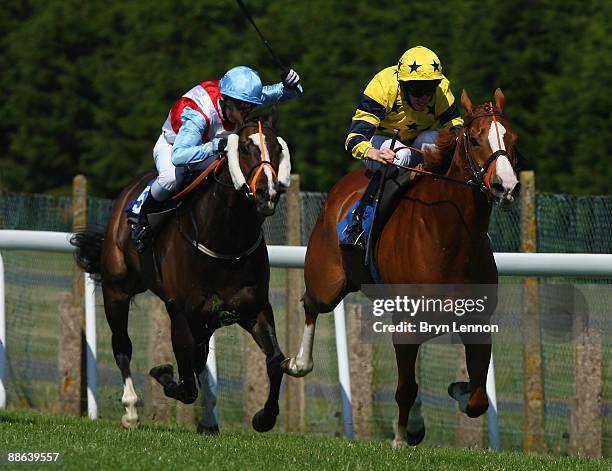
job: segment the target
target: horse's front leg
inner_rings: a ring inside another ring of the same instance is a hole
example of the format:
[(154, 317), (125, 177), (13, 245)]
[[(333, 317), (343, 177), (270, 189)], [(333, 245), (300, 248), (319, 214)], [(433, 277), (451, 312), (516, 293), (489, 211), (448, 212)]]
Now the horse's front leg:
[(487, 411), (489, 404), (486, 389), (486, 381), (491, 355), (491, 344), (466, 343), (472, 341), (469, 337), (461, 336), (465, 348), (466, 364), (470, 383), (462, 382), (451, 383), (448, 388), (449, 395), (458, 401), (460, 410), (465, 413), (471, 418), (476, 418), (483, 414)]
[(274, 427), (279, 411), (279, 396), (283, 373), (281, 365), (286, 358), (280, 348), (276, 337), (275, 326), (272, 309), (268, 301), (264, 310), (258, 313), (255, 322), (241, 322), (240, 325), (252, 334), (253, 338), (266, 355), (266, 364), (269, 381), (269, 395), (263, 408), (255, 414), (252, 420), (252, 424), (254, 429), (259, 432), (265, 432), (270, 430)]
[(174, 353), (177, 363), (179, 375), (179, 382), (174, 381), (172, 365), (165, 365), (154, 367), (149, 374), (154, 378), (163, 386), (165, 395), (169, 397), (180, 401), (186, 404), (192, 404), (197, 398), (198, 392), (195, 380), (194, 369), (194, 362), (195, 342), (188, 322), (185, 314), (177, 310), (173, 304), (167, 302), (166, 307), (170, 316), (171, 322), (171, 339)]
[(307, 292), (304, 297), (305, 323), (303, 335), (298, 353), (295, 357), (288, 358), (283, 362), (281, 366), (284, 372), (289, 375), (295, 377), (303, 377), (312, 371), (313, 367), (313, 359), (312, 355), (315, 332), (316, 322), (318, 314), (315, 309), (311, 308), (307, 300), (308, 294)]
[(214, 388), (214, 381), (210, 372), (207, 367), (207, 360), (210, 350), (210, 342), (213, 332), (212, 330), (205, 330), (202, 339), (196, 346), (195, 357), (195, 371), (198, 378), (202, 399), (201, 398), (202, 411), (197, 428), (198, 433), (210, 435), (217, 434), (219, 431), (218, 418), (215, 412), (216, 403), (217, 399)]
[(425, 427), (423, 418), (421, 414), (421, 402), (418, 396), (418, 387), (415, 376), (415, 367), (419, 346), (418, 344), (394, 344), (398, 373), (398, 381), (395, 398), (399, 409), (399, 416), (394, 439), (392, 443), (394, 448), (401, 448), (407, 446), (408, 444), (413, 446), (418, 444), (423, 440), (425, 433)]

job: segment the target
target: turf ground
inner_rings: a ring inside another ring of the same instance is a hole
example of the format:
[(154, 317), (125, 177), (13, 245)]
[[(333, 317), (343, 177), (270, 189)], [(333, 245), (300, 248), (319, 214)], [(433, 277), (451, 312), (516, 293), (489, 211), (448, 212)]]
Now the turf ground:
[[(134, 431), (122, 430), (115, 421), (81, 419), (18, 411), (0, 413), (0, 452), (30, 451), (63, 452), (62, 469), (163, 470), (182, 469), (236, 470), (317, 469), (367, 470), (371, 469), (436, 470), (460, 469), (517, 470), (572, 470), (612, 470), (612, 460), (595, 460), (571, 457), (533, 456), (512, 452), (497, 453), (488, 451), (451, 448), (434, 448), (420, 447), (393, 451), (388, 441), (350, 441), (339, 438), (317, 437), (293, 434), (226, 431), (215, 437), (200, 436), (184, 427), (145, 425)], [(27, 469), (24, 464), (1, 467), (4, 469)]]

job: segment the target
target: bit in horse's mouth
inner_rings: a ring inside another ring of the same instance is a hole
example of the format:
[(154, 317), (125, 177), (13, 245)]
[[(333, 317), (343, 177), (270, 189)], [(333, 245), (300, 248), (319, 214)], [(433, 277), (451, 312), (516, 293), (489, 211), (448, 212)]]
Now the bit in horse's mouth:
[(258, 205), (258, 212), (262, 215), (268, 217), (266, 216), (271, 216), (275, 211), (275, 203), (272, 201), (267, 201)]

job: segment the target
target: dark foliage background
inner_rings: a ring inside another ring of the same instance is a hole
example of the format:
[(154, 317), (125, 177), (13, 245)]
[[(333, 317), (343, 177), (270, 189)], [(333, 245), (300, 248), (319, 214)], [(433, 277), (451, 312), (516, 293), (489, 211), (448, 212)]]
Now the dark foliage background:
[[(612, 146), (612, 94), (608, 93), (612, 77), (612, 3), (608, 0), (508, 0), (452, 0), (445, 2), (415, 2), (348, 0), (248, 0), (254, 18), (278, 54), (301, 74), (305, 96), (280, 107), (280, 131), (292, 148), (294, 168), (302, 175), (302, 188), (326, 191), (350, 168), (361, 165), (344, 152), (343, 143), (353, 113), (364, 87), (377, 70), (395, 63), (407, 48), (422, 43), (438, 52), (457, 98), (465, 87), (476, 103), (491, 99), (495, 87), (502, 87), (507, 99), (507, 113), (520, 137), (520, 148), (536, 171), (539, 190), (580, 194), (610, 194), (612, 171), (607, 154)], [(66, 193), (76, 172), (87, 174), (92, 195), (112, 198), (135, 173), (153, 167), (151, 151), (172, 102), (199, 81), (220, 78), (227, 68), (241, 64), (257, 67), (266, 83), (278, 81), (278, 72), (234, 1), (138, 0), (125, 1), (105, 0), (1, 0), (0, 5), (0, 187), (9, 191)]]

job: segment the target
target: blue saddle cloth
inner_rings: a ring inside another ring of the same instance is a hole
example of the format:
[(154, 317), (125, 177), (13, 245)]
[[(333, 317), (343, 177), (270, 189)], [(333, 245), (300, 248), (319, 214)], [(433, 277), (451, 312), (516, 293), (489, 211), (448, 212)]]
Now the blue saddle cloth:
[(151, 190), (151, 186), (156, 179), (152, 179), (147, 185), (143, 191), (141, 192), (137, 198), (128, 203), (124, 211), (126, 213), (129, 215), (136, 215), (136, 216), (140, 215), (140, 210), (144, 202), (148, 196)]
[[(354, 214), (359, 205), (360, 201), (359, 199), (357, 202), (350, 207), (346, 215), (341, 219), (336, 228), (338, 237), (340, 243), (344, 242), (346, 238), (346, 230), (349, 224), (352, 222)], [(371, 234), (370, 230), (374, 220), (375, 212), (373, 205), (367, 205), (364, 212), (361, 225), (366, 234), (370, 235)], [(381, 281), (377, 268), (372, 257), (371, 260), (367, 267), (371, 277), (375, 283), (380, 283)]]
[[(138, 196), (138, 197), (128, 203), (124, 211), (129, 216), (139, 216), (141, 208), (144, 202), (150, 193), (151, 186), (156, 179), (152, 179)], [(168, 210), (177, 208), (177, 201), (169, 199), (163, 203), (159, 212), (167, 211)]]
[[(341, 220), (336, 227), (338, 238), (341, 243), (346, 239), (346, 230), (348, 226), (352, 221), (356, 210), (359, 205), (360, 201), (359, 199), (357, 202), (352, 205), (346, 215)], [(365, 209), (362, 221), (362, 229), (368, 234), (374, 218), (374, 209), (372, 205), (367, 205)]]

